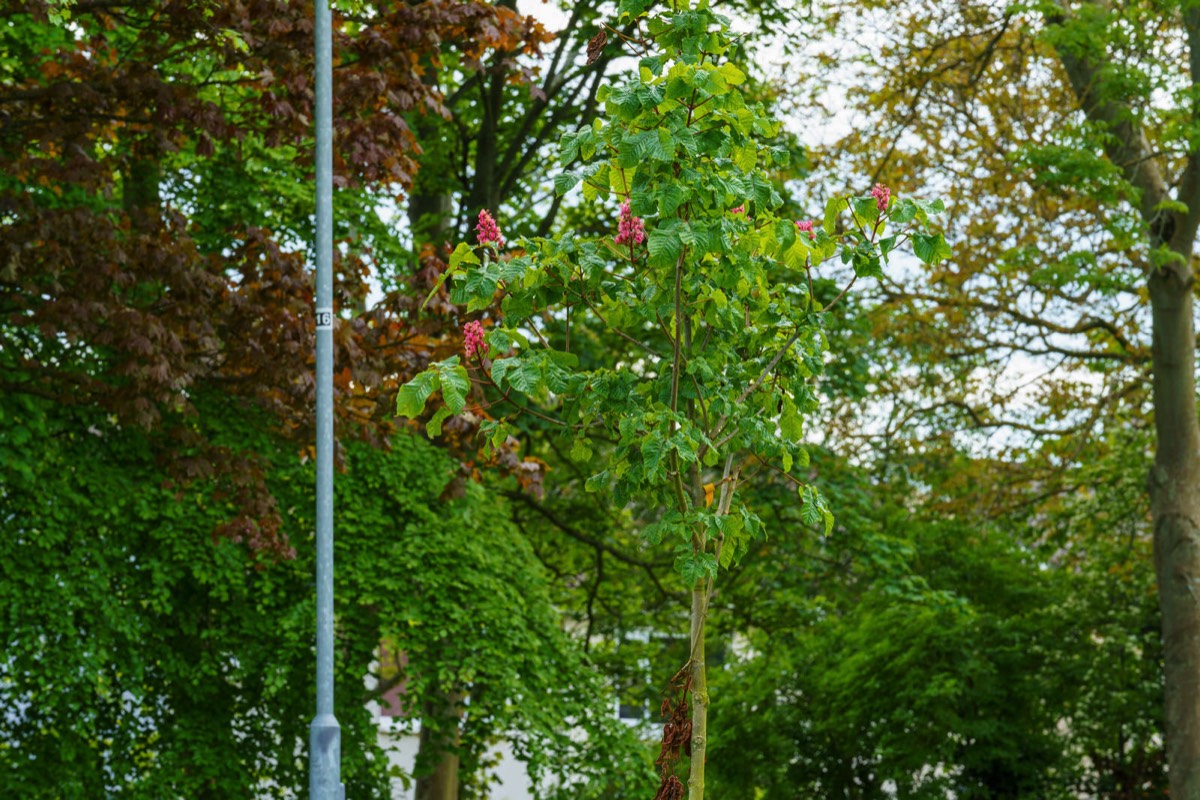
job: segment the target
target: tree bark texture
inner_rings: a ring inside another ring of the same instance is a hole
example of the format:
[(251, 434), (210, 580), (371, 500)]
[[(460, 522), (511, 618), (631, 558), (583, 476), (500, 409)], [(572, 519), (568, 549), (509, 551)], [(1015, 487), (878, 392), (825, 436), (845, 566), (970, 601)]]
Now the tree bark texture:
[(691, 753), (688, 784), (689, 790), (689, 800), (703, 800), (704, 793), (708, 696), (706, 680), (705, 649), (704, 637), (707, 608), (707, 598), (706, 581), (697, 581), (692, 591), (690, 640), (692, 657), (692, 726)]
[[(415, 796), (416, 800), (458, 800), (459, 794), (459, 759), (457, 755), (446, 753), (442, 757), (431, 774), (417, 779)], [(425, 738), (422, 734), (421, 747), (425, 746)]]
[(1171, 797), (1200, 800), (1200, 584), (1200, 433), (1196, 419), (1192, 282), (1190, 270), (1159, 270), (1150, 280), (1153, 326), (1154, 405), (1157, 442), (1155, 459), (1149, 481), (1154, 532), (1154, 554), (1163, 629), (1165, 694), (1166, 738)]

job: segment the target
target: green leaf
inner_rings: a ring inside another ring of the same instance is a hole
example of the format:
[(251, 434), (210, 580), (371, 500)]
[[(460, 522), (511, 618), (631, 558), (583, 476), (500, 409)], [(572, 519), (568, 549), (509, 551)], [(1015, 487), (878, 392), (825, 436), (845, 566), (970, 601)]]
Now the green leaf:
[(682, 251), (683, 245), (677, 230), (673, 228), (656, 227), (649, 231), (647, 245), (650, 258), (650, 266), (662, 268), (667, 267), (674, 267)]
[(935, 215), (943, 213), (945, 209), (945, 205), (941, 199), (934, 199), (934, 200), (922, 203), (923, 208), (929, 215)]
[(853, 258), (853, 264), (856, 275), (860, 277), (866, 277), (883, 278), (883, 273), (879, 257), (873, 253), (855, 252)]
[[(635, 157), (633, 164), (625, 164), (625, 166), (634, 166), (638, 163), (649, 160), (669, 162), (673, 157), (673, 153), (669, 152), (666, 143), (660, 136), (659, 130), (648, 130), (626, 138), (625, 144), (631, 147)], [(670, 141), (668, 132), (668, 142)]]
[(848, 207), (848, 202), (846, 198), (842, 197), (832, 197), (827, 201), (824, 212), (823, 228), (828, 235), (832, 236), (836, 234), (837, 217), (840, 212)]
[(642, 58), (639, 62), (639, 66), (648, 70), (652, 76), (656, 77), (661, 75), (664, 57), (661, 55), (656, 56), (650, 56)]
[(560, 164), (564, 167), (568, 166), (578, 158), (580, 150), (580, 137), (581, 131), (565, 132), (560, 139), (560, 148), (559, 152)]
[(651, 544), (659, 544), (665, 539), (669, 540), (675, 538), (679, 530), (684, 524), (684, 517), (678, 511), (672, 510), (663, 515), (661, 519), (645, 527), (641, 533)]
[(513, 359), (515, 363), (508, 371), (506, 375), (509, 385), (526, 395), (533, 395), (539, 392), (545, 383), (542, 372), (535, 360), (529, 357)]
[(584, 180), (582, 191), (583, 196), (586, 201), (591, 202), (596, 200), (610, 183), (610, 166), (606, 163), (600, 166), (593, 174)]
[(811, 254), (811, 250), (805, 240), (808, 239), (807, 233), (797, 236), (795, 236), (790, 246), (782, 252), (780, 260), (789, 268), (798, 271), (804, 269)]
[(479, 265), (480, 261), (474, 252), (473, 248), (465, 242), (460, 242), (451, 255), (449, 261), (449, 272), (457, 271), (460, 266), (464, 264), (473, 265)]
[(438, 374), (431, 370), (426, 370), (416, 376), (400, 388), (397, 397), (397, 405), (396, 416), (415, 418), (423, 413), (426, 401), (429, 397), (438, 387)]
[(950, 256), (952, 252), (941, 233), (931, 235), (916, 231), (913, 235), (913, 242), (914, 252), (921, 261), (930, 265), (936, 265)]
[(924, 216), (924, 212), (910, 198), (901, 198), (894, 202), (889, 210), (889, 218), (892, 223), (896, 225), (902, 225), (906, 224), (919, 216)]
[(752, 141), (742, 146), (735, 146), (733, 150), (733, 160), (738, 169), (744, 172), (749, 172), (754, 169), (758, 158), (757, 147)]
[(447, 405), (443, 405), (437, 411), (427, 424), (426, 429), (427, 435), (432, 438), (440, 436), (442, 432), (442, 425), (444, 421), (452, 415), (450, 409)]
[(779, 421), (781, 436), (790, 441), (799, 441), (803, 436), (803, 422), (795, 403), (791, 397), (785, 396), (782, 402), (782, 410)]
[(680, 186), (674, 183), (669, 183), (658, 194), (658, 207), (660, 217), (666, 217), (672, 215), (678, 207), (686, 201), (687, 197), (686, 191)]
[(720, 549), (719, 561), (722, 568), (728, 569), (734, 561), (738, 549), (732, 541), (727, 541)]
[(438, 371), (443, 397), (452, 414), (459, 414), (464, 410), (466, 402), (466, 394), (469, 390), (470, 384), (466, 368), (458, 363), (458, 356), (454, 356), (438, 364)]
[(665, 467), (662, 462), (670, 447), (669, 443), (656, 434), (652, 434), (641, 444), (641, 450), (646, 478), (653, 480), (665, 476)]
[(825, 499), (816, 488), (810, 485), (802, 485), (799, 490), (802, 501), (800, 513), (801, 519), (805, 524), (812, 525), (823, 524), (825, 535), (829, 535), (832, 531), (834, 523), (834, 517)]
[(579, 172), (571, 171), (564, 171), (554, 176), (554, 185), (556, 195), (561, 196), (575, 187), (580, 181), (582, 176)]
[(730, 85), (740, 85), (746, 81), (746, 74), (732, 63), (727, 62), (717, 70), (723, 78), (726, 83)]
[(461, 264), (468, 264), (479, 265), (479, 260), (473, 250), (466, 242), (458, 244), (450, 259), (448, 268), (441, 273), (422, 305), (422, 309), (426, 307), (433, 297), (448, 279), (457, 274), (461, 274), (460, 269)]
[(603, 491), (608, 487), (609, 481), (609, 473), (607, 470), (599, 473), (588, 478), (585, 483), (585, 491), (590, 492), (599, 492)]
[(866, 197), (856, 197), (851, 199), (850, 204), (857, 222), (862, 225), (868, 228), (875, 225), (879, 218), (881, 213), (878, 208), (875, 198), (870, 196)]
[(691, 587), (701, 580), (710, 578), (715, 579), (718, 569), (718, 564), (715, 555), (707, 552), (696, 552), (690, 547), (685, 545), (678, 549), (674, 568), (681, 574), (686, 585)]
[(573, 441), (570, 453), (570, 458), (575, 461), (583, 463), (589, 462), (592, 459), (593, 451), (588, 440), (583, 437), (578, 437)]
[(439, 276), (434, 285), (422, 304), (421, 308), (424, 309), (446, 281), (452, 274), (451, 270), (447, 267)]
[(807, 525), (815, 525), (822, 521), (822, 515), (820, 507), (820, 500), (819, 495), (816, 489), (810, 485), (803, 485), (798, 489), (802, 502), (800, 513), (801, 520)]

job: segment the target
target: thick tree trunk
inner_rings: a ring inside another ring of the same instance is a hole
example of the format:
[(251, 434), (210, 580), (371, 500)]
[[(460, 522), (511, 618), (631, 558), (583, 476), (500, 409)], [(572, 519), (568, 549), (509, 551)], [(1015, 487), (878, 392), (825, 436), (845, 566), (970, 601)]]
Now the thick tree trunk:
[(122, 184), (122, 208), (129, 216), (133, 229), (139, 233), (151, 233), (156, 229), (161, 208), (161, 192), (160, 187), (162, 176), (158, 155), (149, 148), (135, 143), (131, 154), (125, 163)]
[(498, 170), (499, 144), (497, 138), (503, 106), (504, 79), (502, 75), (484, 75), (481, 80), (481, 126), (479, 135), (476, 140), (475, 171), (469, 199), (468, 217), (472, 218), (482, 209), (488, 209), (495, 213), (502, 199), (499, 195)]
[[(453, 691), (442, 705), (432, 702), (426, 704), (425, 720), (421, 731), (417, 761), (419, 771), (432, 762), (434, 766), (431, 772), (419, 775), (415, 784), (415, 800), (458, 800), (460, 758), (454, 749), (459, 743), (457, 733), (457, 722), (461, 719), (463, 694)], [(450, 732), (436, 728), (431, 722), (435, 719), (442, 721), (443, 728), (447, 718), (453, 719), (454, 723)]]
[(1195, 344), (1191, 269), (1183, 264), (1157, 270), (1150, 280), (1153, 327), (1154, 402), (1157, 450), (1149, 481), (1154, 532), (1154, 553), (1163, 626), (1166, 736), (1171, 798), (1200, 800), (1200, 430), (1196, 415), (1194, 357)]
[(448, 191), (426, 191), (417, 181), (417, 186), (410, 198), (408, 212), (415, 248), (419, 252), (421, 245), (429, 243), (438, 248), (445, 242), (450, 231), (450, 223), (453, 213), (453, 198)]
[[(459, 792), (459, 756), (452, 754), (445, 754), (437, 764), (432, 774), (418, 778), (415, 788), (415, 800), (458, 800)], [(421, 742), (422, 750), (425, 745), (425, 738), (423, 734)]]

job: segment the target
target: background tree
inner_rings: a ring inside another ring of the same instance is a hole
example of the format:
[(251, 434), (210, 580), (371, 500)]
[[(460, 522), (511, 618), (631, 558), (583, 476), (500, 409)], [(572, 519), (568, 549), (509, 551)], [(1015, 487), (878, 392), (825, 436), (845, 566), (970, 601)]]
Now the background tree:
[[(23, 536), (8, 540), (9, 562), (51, 576), (75, 566), (66, 554), (111, 566), (83, 579), (84, 565), (50, 597), (26, 580), (14, 581), (4, 633), (15, 649), (2, 677), (15, 702), (45, 713), (13, 720), (4, 760), (38, 756), (12, 772), (19, 788), (56, 791), (27, 769), (62, 762), (65, 793), (103, 791), (110, 774), (135, 794), (237, 795), (303, 783), (291, 732), (310, 716), (307, 675), (308, 563), (307, 477), (302, 464), (310, 427), (311, 288), (302, 244), (309, 236), (311, 8), (294, 4), (73, 4), (66, 6), (16, 4), (3, 9), (0, 169), (0, 359), (5, 398), (5, 518), (24, 519)], [(339, 220), (338, 307), (360, 308), (368, 269), (399, 271), (390, 261), (405, 255), (375, 209), (413, 175), (415, 145), (402, 112), (439, 103), (411, 58), (450, 53), (461, 70), (476, 68), (484, 54), (536, 48), (539, 28), (508, 9), (465, 3), (405, 5), (337, 19)], [(526, 737), (525, 751), (555, 758), (545, 773), (583, 775), (594, 748), (618, 743), (596, 719), (586, 751), (562, 739), (561, 720), (538, 710), (541, 697), (584, 724), (588, 702), (602, 703), (590, 674), (547, 623), (537, 574), (527, 571), (515, 582), (531, 587), (528, 615), (507, 614), (503, 621), (557, 651), (476, 674), (500, 692), (526, 691), (536, 698), (516, 717), (494, 698), (492, 717), (474, 721), (461, 740), (469, 764), (485, 740), (502, 732)], [(356, 436), (386, 450), (395, 428), (378, 414), (379, 389), (461, 341), (441, 328), (446, 313), (417, 320), (412, 296), (397, 292), (338, 324), (338, 410), (348, 497), (362, 484), (346, 446)], [(347, 765), (351, 791), (384, 792), (384, 765), (358, 689), (385, 631), (414, 611), (394, 603), (358, 613), (376, 625), (343, 623), (339, 704), (348, 710), (347, 737), (364, 757)], [(451, 477), (433, 468), (422, 491), (393, 496), (383, 531), (346, 529), (341, 538), (371, 540), (435, 499)], [(86, 652), (81, 684), (43, 675), (48, 646)], [(87, 455), (98, 462), (81, 490), (47, 476)], [(522, 684), (540, 664), (574, 685), (568, 697)], [(349, 567), (342, 597), (351, 608), (379, 569), (355, 577)], [(90, 696), (108, 716), (73, 725), (67, 712)], [(447, 425), (447, 444), (473, 453), (469, 423)], [(217, 775), (223, 746), (250, 753), (241, 768)], [(197, 767), (171, 773), (189, 747), (208, 753)], [(126, 626), (160, 630), (175, 640), (138, 642)], [(132, 587), (97, 603), (102, 615), (87, 612), (105, 583)], [(121, 531), (136, 502), (156, 515)], [(464, 573), (482, 582), (498, 563), (476, 561)], [(44, 437), (67, 436), (70, 444), (37, 456)], [(153, 616), (139, 615), (136, 598), (161, 596)], [(83, 638), (117, 641), (105, 652), (87, 652)], [(150, 751), (126, 740), (149, 729), (156, 738)], [(262, 633), (279, 618), (294, 622), (279, 629), (288, 641)], [(109, 754), (102, 743), (116, 731), (127, 741)], [(86, 537), (100, 532), (113, 554), (91, 547)], [(501, 509), (496, 537), (514, 543)], [(212, 653), (198, 666), (173, 653)], [(157, 660), (171, 660), (172, 669), (146, 677)], [(421, 663), (412, 674), (437, 674), (438, 663)], [(62, 633), (57, 618), (74, 619), (74, 636)], [(272, 592), (273, 603), (252, 605), (258, 591)], [(447, 625), (438, 636), (477, 634)], [(75, 499), (94, 492), (100, 509)], [(240, 730), (255, 747), (229, 740)], [(201, 719), (210, 701), (221, 713)], [(414, 699), (426, 685), (412, 677)], [(469, 609), (487, 598), (459, 599)], [(239, 416), (259, 427), (237, 427)]]
[[(832, 535), (805, 528), (796, 517), (783, 482), (757, 481), (772, 533), (762, 552), (733, 571), (714, 601), (714, 626), (740, 642), (714, 680), (714, 724), (733, 733), (716, 741), (710, 762), (711, 781), (722, 797), (745, 798), (790, 791), (813, 796), (876, 798), (1150, 796), (1166, 788), (1159, 715), (1161, 658), (1152, 572), (1144, 560), (1149, 528), (1141, 478), (1131, 460), (1105, 459), (1074, 478), (1095, 480), (1095, 488), (1057, 506), (992, 520), (947, 509), (956, 498), (908, 482), (903, 471), (855, 468), (831, 453), (816, 451), (811, 467), (840, 513)], [(1037, 517), (1040, 541), (1028, 540), (1029, 516)], [(969, 462), (965, 457), (944, 469), (959, 471)]]
[[(292, 792), (308, 782), (303, 747), (311, 708), (312, 551), (301, 545), (294, 559), (278, 562), (210, 532), (234, 505), (227, 486), (200, 478), (185, 489), (163, 487), (151, 436), (113, 423), (102, 413), (6, 395), (0, 441), (5, 445), (4, 509), (12, 535), (4, 544), (4, 657), (0, 695), (9, 712), (0, 723), (5, 790), (30, 797), (83, 797), (100, 795), (225, 797)], [(365, 701), (385, 688), (363, 692), (363, 676), (380, 673), (379, 644), (385, 641), (409, 654), (405, 702), (418, 709), (453, 669), (490, 688), (472, 695), (475, 704), (458, 749), (470, 774), (494, 736), (511, 736), (537, 776), (562, 783), (592, 775), (597, 761), (618, 763), (618, 774), (591, 785), (622, 797), (650, 775), (640, 747), (605, 722), (605, 694), (558, 623), (544, 579), (517, 532), (494, 515), (495, 501), (476, 490), (453, 500), (443, 494), (457, 469), (450, 457), (407, 435), (392, 452), (351, 443), (337, 499), (343, 509), (338, 536), (338, 701), (347, 741), (345, 760), (346, 783), (362, 796), (391, 796), (387, 761)], [(229, 395), (195, 396), (207, 441), (237, 453), (246, 447), (268, 462), (270, 487), (286, 510), (284, 530), (309, 539), (314, 505), (312, 463), (301, 463), (285, 440), (264, 432), (259, 417)], [(36, 461), (7, 448), (42, 441)], [(582, 743), (567, 736), (566, 718), (590, 734)]]
[(943, 270), (917, 270), (885, 286), (874, 329), (893, 346), (902, 367), (872, 376), (886, 399), (871, 430), (898, 450), (975, 442), (987, 448), (1006, 477), (1002, 482), (980, 481), (974, 503), (993, 512), (1074, 491), (1067, 476), (1081, 454), (1115, 425), (1154, 423), (1154, 451), (1139, 454), (1150, 473), (1155, 558), (1165, 647), (1166, 729), (1173, 796), (1200, 796), (1197, 682), (1197, 610), (1187, 587), (1197, 567), (1194, 529), (1197, 455), (1192, 278), (1200, 196), (1194, 98), (1200, 42), (1195, 9), (1189, 5), (1069, 3), (1027, 6), (949, 5), (935, 14), (923, 6), (892, 5), (871, 20), (889, 33), (862, 61), (864, 90), (849, 93), (864, 119), (837, 147), (854, 163), (870, 163), (882, 174), (904, 175), (904, 185), (943, 185), (960, 220), (953, 231), (958, 257)]

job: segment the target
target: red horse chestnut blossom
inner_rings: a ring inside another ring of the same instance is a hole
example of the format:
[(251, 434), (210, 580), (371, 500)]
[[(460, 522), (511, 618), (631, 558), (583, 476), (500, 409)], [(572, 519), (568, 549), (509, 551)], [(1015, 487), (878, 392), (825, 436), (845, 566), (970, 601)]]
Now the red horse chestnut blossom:
[(478, 233), (478, 244), (483, 245), (491, 243), (501, 249), (504, 245), (504, 240), (499, 232), (498, 227), (494, 219), (488, 211), (485, 209), (480, 211), (478, 222), (476, 229)]
[(877, 207), (879, 211), (886, 211), (890, 200), (890, 190), (885, 186), (877, 183), (870, 193), (876, 200)]
[(484, 339), (484, 335), (481, 322), (477, 321), (473, 321), (466, 323), (463, 329), (464, 339), (464, 347), (466, 358), (471, 359), (477, 352), (481, 355), (486, 355), (488, 347)]
[(645, 239), (644, 223), (642, 219), (632, 215), (629, 202), (627, 199), (621, 206), (618, 227), (618, 234), (615, 239), (615, 243), (619, 245), (629, 242), (640, 245)]
[(816, 235), (814, 231), (814, 221), (810, 220), (803, 220), (805, 221), (796, 220), (795, 224), (799, 232), (808, 232), (810, 240), (816, 239)]

